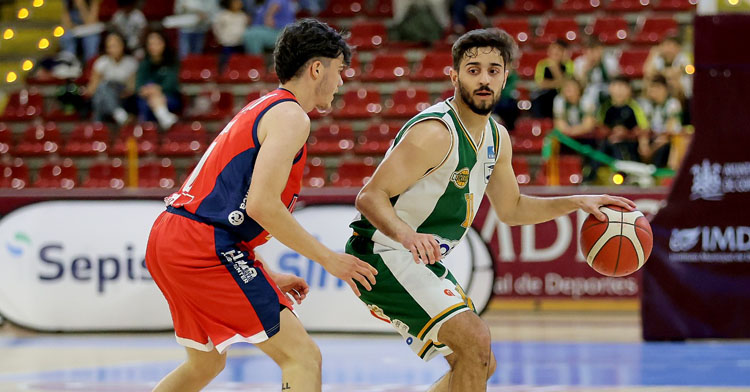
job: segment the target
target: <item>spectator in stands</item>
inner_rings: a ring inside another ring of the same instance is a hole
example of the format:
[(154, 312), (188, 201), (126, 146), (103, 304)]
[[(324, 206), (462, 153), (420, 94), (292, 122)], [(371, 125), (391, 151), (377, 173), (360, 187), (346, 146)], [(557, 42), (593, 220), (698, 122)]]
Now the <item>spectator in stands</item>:
[(518, 106), (518, 100), (519, 94), (517, 87), (519, 76), (515, 69), (512, 69), (507, 78), (505, 86), (502, 90), (500, 99), (494, 108), (494, 112), (502, 119), (503, 123), (508, 130), (513, 130), (515, 126), (515, 123), (520, 114), (520, 110)]
[[(577, 138), (588, 134), (592, 132), (596, 124), (596, 102), (585, 98), (584, 99), (582, 85), (577, 79), (569, 78), (564, 81), (560, 94), (554, 98), (553, 106), (554, 120), (555, 128), (564, 134), (571, 137)], [(593, 141), (589, 143), (587, 139), (587, 144), (593, 145)]]
[(178, 78), (179, 64), (173, 53), (163, 32), (159, 31), (151, 31), (146, 38), (146, 57), (141, 62), (136, 75), (136, 90), (139, 96), (138, 103), (139, 116), (141, 121), (153, 121), (155, 118), (163, 129), (169, 129), (177, 120), (175, 113), (181, 109), (181, 98), (179, 90)]
[(567, 52), (567, 43), (560, 40), (549, 45), (547, 52), (549, 57), (541, 60), (536, 67), (535, 80), (539, 89), (532, 94), (532, 113), (535, 117), (550, 118), (553, 116), (553, 101), (559, 90), (562, 86), (566, 78), (573, 76), (574, 70), (574, 65)]
[(147, 26), (147, 21), (143, 13), (136, 6), (137, 0), (117, 0), (118, 6), (118, 10), (113, 16), (111, 22), (111, 27), (125, 38), (127, 48), (137, 57), (142, 58), (142, 42)]
[(128, 120), (128, 115), (125, 109), (125, 101), (133, 95), (135, 86), (135, 75), (138, 68), (138, 61), (130, 55), (123, 36), (117, 32), (110, 32), (105, 39), (105, 54), (101, 55), (94, 63), (89, 83), (86, 90), (86, 95), (92, 98), (92, 107), (95, 121), (104, 121), (112, 117), (120, 126)]
[(244, 12), (242, 0), (221, 0), (221, 5), (222, 9), (215, 17), (213, 23), (213, 33), (217, 40), (222, 46), (222, 51), (219, 60), (219, 68), (223, 69), (230, 55), (234, 53), (243, 53), (243, 35), (249, 21), (248, 15)]
[(442, 0), (406, 0), (394, 3), (394, 21), (395, 23), (389, 32), (389, 36), (394, 40), (423, 43), (429, 45), (433, 42), (439, 41), (443, 37), (445, 29), (448, 25), (449, 18), (447, 8)]
[(647, 131), (649, 123), (641, 107), (632, 97), (632, 89), (629, 79), (623, 76), (618, 76), (611, 82), (609, 87), (610, 101), (603, 106), (600, 111), (600, 123), (607, 128), (606, 137), (601, 146), (603, 152), (617, 159), (635, 161), (641, 161), (638, 150), (638, 141)]
[(610, 53), (606, 52), (602, 43), (597, 39), (591, 39), (583, 55), (579, 56), (574, 62), (574, 70), (575, 76), (585, 88), (583, 94), (588, 100), (594, 99), (599, 103), (606, 101), (608, 94), (608, 87), (611, 80), (620, 73), (618, 59)]
[(180, 60), (190, 54), (202, 54), (205, 42), (205, 36), (210, 27), (214, 15), (218, 10), (218, 0), (176, 0), (174, 11), (176, 15), (193, 15), (197, 18), (195, 24), (190, 27), (183, 27), (179, 29), (179, 45), (178, 50)]
[(450, 7), (454, 33), (463, 34), (467, 29), (476, 28), (480, 28), (484, 26), (489, 26), (489, 22), (486, 15), (493, 13), (495, 8), (502, 8), (504, 1), (500, 0), (452, 0)]
[(681, 104), (675, 97), (670, 97), (666, 78), (662, 75), (658, 74), (649, 81), (645, 97), (639, 101), (650, 126), (650, 132), (643, 135), (639, 140), (639, 152), (644, 159), (659, 167), (666, 167), (669, 160), (671, 137), (681, 132)]
[(66, 33), (60, 39), (60, 45), (64, 50), (77, 55), (79, 46), (81, 47), (83, 54), (84, 61), (88, 61), (99, 53), (100, 39), (100, 34), (103, 29), (99, 21), (99, 9), (102, 0), (63, 0), (62, 25)]
[(294, 6), (290, 0), (259, 0), (256, 5), (252, 25), (244, 32), (244, 40), (245, 52), (251, 54), (262, 54), (264, 50), (273, 48), (277, 38), (285, 26), (295, 21), (295, 13)]
[[(682, 45), (679, 39), (675, 37), (667, 37), (662, 43), (652, 48), (646, 61), (643, 68), (645, 80), (650, 80), (657, 74), (663, 74), (666, 78), (673, 96), (681, 100), (685, 109), (689, 107), (688, 101), (692, 95), (692, 75), (687, 74), (686, 67), (692, 64), (691, 55), (683, 51)], [(687, 120), (685, 123), (689, 123), (689, 115), (686, 110)]]

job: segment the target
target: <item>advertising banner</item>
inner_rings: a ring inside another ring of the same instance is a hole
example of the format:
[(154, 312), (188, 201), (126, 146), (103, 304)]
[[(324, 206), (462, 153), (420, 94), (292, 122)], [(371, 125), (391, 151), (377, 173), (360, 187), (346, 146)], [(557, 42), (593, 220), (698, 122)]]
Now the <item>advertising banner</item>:
[(693, 116), (695, 128), (694, 140), (683, 162), (665, 206), (653, 219), (654, 249), (650, 261), (645, 265), (643, 273), (642, 318), (644, 338), (648, 340), (675, 340), (693, 338), (750, 338), (750, 211), (750, 112), (747, 108), (747, 88), (750, 84), (750, 52), (735, 49), (743, 46), (750, 32), (750, 15), (718, 15), (709, 17), (695, 17), (695, 72)]

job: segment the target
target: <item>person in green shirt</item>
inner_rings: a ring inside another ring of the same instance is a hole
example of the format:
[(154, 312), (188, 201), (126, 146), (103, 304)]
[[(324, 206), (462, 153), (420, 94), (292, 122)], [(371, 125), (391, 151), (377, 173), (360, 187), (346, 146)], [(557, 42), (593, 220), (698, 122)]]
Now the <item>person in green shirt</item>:
[(169, 129), (177, 120), (176, 114), (181, 108), (181, 98), (178, 79), (179, 64), (162, 31), (152, 31), (146, 37), (146, 55), (140, 64), (136, 76), (136, 90), (138, 94), (139, 121), (157, 121), (162, 129)]
[(573, 76), (574, 66), (567, 51), (567, 43), (563, 41), (559, 40), (550, 44), (547, 51), (548, 57), (539, 61), (536, 67), (535, 76), (535, 81), (539, 89), (532, 94), (532, 114), (536, 117), (545, 118), (549, 118), (553, 117), (553, 100), (562, 86), (565, 79)]
[(610, 101), (602, 106), (599, 114), (600, 124), (606, 128), (606, 138), (602, 146), (603, 152), (617, 159), (642, 162), (638, 149), (639, 139), (648, 134), (649, 123), (640, 105), (632, 97), (632, 89), (629, 79), (623, 76), (617, 76), (609, 85)]

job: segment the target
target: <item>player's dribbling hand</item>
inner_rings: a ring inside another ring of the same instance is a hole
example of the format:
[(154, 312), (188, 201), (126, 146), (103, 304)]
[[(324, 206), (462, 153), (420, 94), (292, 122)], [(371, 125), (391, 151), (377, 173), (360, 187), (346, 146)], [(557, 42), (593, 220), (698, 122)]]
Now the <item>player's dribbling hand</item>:
[(626, 198), (617, 196), (603, 195), (582, 195), (577, 197), (576, 202), (581, 209), (595, 216), (598, 220), (603, 221), (606, 219), (606, 215), (599, 210), (599, 207), (607, 205), (615, 205), (626, 209), (631, 212), (637, 208), (634, 202)]
[(412, 253), (415, 263), (423, 262), (426, 264), (433, 264), (441, 259), (441, 254), (439, 245), (432, 234), (427, 234), (415, 232), (408, 234), (400, 241), (403, 246)]
[(357, 296), (362, 295), (354, 282), (354, 279), (367, 290), (370, 291), (376, 282), (375, 276), (378, 272), (373, 266), (351, 255), (344, 253), (334, 253), (331, 257), (324, 261), (325, 264), (321, 263), (328, 272), (341, 279), (348, 284)]
[(295, 275), (281, 273), (277, 273), (273, 278), (279, 288), (283, 293), (291, 295), (293, 297), (297, 304), (301, 304), (309, 291), (309, 287), (305, 280)]

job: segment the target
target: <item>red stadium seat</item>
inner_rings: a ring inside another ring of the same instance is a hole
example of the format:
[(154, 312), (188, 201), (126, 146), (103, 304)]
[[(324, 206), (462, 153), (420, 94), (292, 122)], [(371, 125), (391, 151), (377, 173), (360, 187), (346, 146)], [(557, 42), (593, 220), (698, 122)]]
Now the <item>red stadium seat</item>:
[(349, 67), (344, 70), (342, 74), (342, 78), (346, 81), (350, 81), (359, 79), (362, 73), (361, 65), (359, 60), (359, 56), (355, 53), (353, 53)]
[(673, 12), (686, 11), (695, 11), (697, 0), (660, 0), (655, 7), (655, 11), (669, 11)]
[(649, 54), (649, 50), (640, 50), (636, 49), (636, 50), (623, 51), (619, 60), (621, 71), (623, 75), (632, 78), (639, 78), (643, 77), (643, 66)]
[(547, 57), (546, 52), (542, 51), (535, 52), (523, 52), (519, 60), (519, 65), (518, 70), (519, 76), (523, 79), (533, 79), (536, 69), (537, 64), (542, 60)]
[(305, 187), (320, 188), (325, 186), (327, 181), (326, 169), (323, 161), (320, 157), (315, 157), (308, 160), (306, 164), (303, 176), (302, 185)]
[(610, 0), (608, 4), (605, 8), (607, 11), (616, 12), (639, 12), (645, 10), (650, 4), (650, 0)]
[(596, 19), (591, 29), (591, 31), (596, 38), (602, 43), (608, 45), (615, 45), (625, 41), (628, 38), (629, 32), (627, 21), (622, 17), (614, 16), (616, 17), (601, 17)]
[(392, 99), (386, 100), (385, 105), (386, 109), (383, 113), (384, 117), (397, 118), (408, 118), (417, 114), (431, 105), (429, 94), (427, 90), (421, 89), (408, 88), (394, 91)]
[(450, 52), (428, 52), (421, 61), (417, 65), (414, 72), (411, 76), (410, 80), (425, 81), (446, 81), (453, 64), (452, 55)]
[(88, 174), (83, 182), (82, 186), (86, 188), (101, 188), (122, 189), (125, 185), (125, 169), (121, 160), (117, 158), (110, 160), (102, 160), (89, 167)]
[(541, 28), (537, 37), (534, 41), (535, 45), (546, 46), (558, 40), (562, 40), (570, 43), (579, 41), (581, 35), (578, 24), (574, 18), (549, 18)]
[(13, 134), (11, 129), (4, 123), (0, 123), (0, 155), (4, 154), (8, 154), (13, 152), (14, 143), (13, 142)]
[(52, 122), (44, 124), (30, 125), (25, 131), (21, 140), (15, 148), (15, 154), (21, 156), (40, 156), (55, 153), (59, 151), (61, 143), (61, 136), (56, 124)]
[(347, 91), (336, 103), (336, 108), (333, 113), (335, 118), (369, 118), (380, 113), (382, 109), (380, 93), (375, 90), (367, 90), (363, 88), (360, 89)]
[(263, 56), (253, 55), (233, 54), (229, 59), (226, 68), (217, 81), (221, 83), (245, 83), (261, 81), (266, 76), (267, 72)]
[(342, 154), (354, 148), (354, 135), (351, 126), (347, 124), (337, 123), (327, 125), (323, 125), (311, 134), (308, 143), (308, 154), (313, 155), (331, 155)]
[(349, 40), (349, 44), (355, 47), (359, 51), (376, 49), (377, 48), (383, 47), (387, 40), (387, 31), (385, 25), (380, 22), (363, 21), (361, 22), (355, 22), (351, 27), (351, 36)]
[(678, 35), (679, 27), (677, 21), (672, 17), (650, 17), (639, 21), (638, 25), (640, 26), (634, 38), (633, 42), (637, 44), (646, 44), (651, 45), (660, 43), (665, 37)]
[(149, 1), (143, 2), (142, 11), (145, 17), (150, 21), (156, 21), (160, 22), (166, 17), (174, 13), (174, 4), (175, 0), (161, 0), (157, 1)]
[(496, 22), (494, 26), (506, 31), (508, 33), (514, 38), (520, 46), (529, 42), (531, 35), (530, 25), (528, 19), (524, 17), (520, 17), (518, 18), (514, 18), (502, 19)]
[(110, 21), (112, 17), (115, 13), (117, 11), (118, 5), (116, 0), (102, 0), (99, 6), (99, 21), (106, 22)]
[(331, 185), (338, 187), (361, 187), (367, 182), (374, 172), (376, 168), (376, 164), (373, 158), (366, 158), (362, 160), (352, 160), (344, 161), (340, 164), (338, 169), (331, 177)]
[(373, 5), (366, 9), (367, 16), (379, 18), (393, 18), (393, 0), (375, 0)]
[(19, 157), (14, 159), (5, 161), (0, 161), (0, 188), (4, 188), (21, 189), (30, 184), (29, 179), (29, 171), (23, 160)]
[(190, 123), (180, 123), (176, 124), (163, 136), (159, 151), (159, 155), (182, 156), (190, 156), (204, 152), (207, 147), (208, 141), (208, 136), (202, 124), (197, 121)]
[(523, 156), (514, 156), (511, 163), (518, 183), (520, 185), (526, 185), (530, 183), (531, 179), (529, 164), (527, 159)]
[(361, 79), (364, 81), (376, 82), (389, 81), (396, 81), (403, 77), (408, 76), (410, 72), (408, 62), (403, 54), (380, 53), (373, 60), (373, 61), (365, 66)]
[(33, 186), (39, 188), (54, 188), (71, 189), (78, 185), (78, 172), (76, 166), (71, 158), (66, 158), (61, 161), (59, 160), (48, 161), (39, 169), (38, 176)]
[(35, 87), (14, 92), (10, 96), (5, 108), (4, 112), (0, 117), (0, 121), (27, 121), (42, 115), (43, 97)]
[(513, 5), (505, 9), (506, 13), (520, 14), (538, 14), (543, 13), (548, 10), (552, 8), (552, 1), (538, 0), (514, 0)]
[(205, 91), (193, 97), (192, 103), (188, 105), (189, 109), (186, 110), (185, 117), (191, 120), (208, 121), (216, 121), (226, 119), (234, 115), (234, 97), (231, 92), (215, 90)]
[(360, 0), (329, 0), (327, 7), (317, 16), (323, 18), (349, 18), (355, 16), (363, 11), (363, 3), (366, 1)]
[(563, 0), (555, 6), (557, 13), (575, 13), (573, 14), (593, 12), (597, 10), (601, 5), (601, 0)]
[(163, 158), (158, 160), (147, 162), (140, 165), (138, 169), (138, 187), (143, 188), (157, 188), (170, 189), (175, 187), (176, 172), (171, 160), (168, 158)]
[(181, 82), (192, 83), (200, 83), (213, 80), (218, 76), (218, 61), (216, 55), (204, 55), (190, 54), (182, 60), (179, 73), (179, 78)]
[(158, 134), (156, 124), (147, 121), (146, 123), (134, 125), (127, 125), (120, 129), (120, 132), (112, 149), (112, 154), (117, 155), (123, 155), (127, 154), (128, 148), (127, 143), (128, 139), (132, 137), (136, 142), (137, 149), (139, 154), (155, 153), (158, 147)]
[(537, 153), (541, 151), (546, 134), (553, 128), (552, 119), (540, 119), (522, 118), (516, 121), (514, 132), (512, 134), (512, 140), (513, 150), (517, 152), (528, 153)]
[(356, 146), (354, 151), (358, 154), (367, 155), (383, 155), (387, 151), (402, 126), (399, 124), (393, 123), (377, 122), (370, 125), (363, 134), (358, 137)]
[(92, 156), (97, 154), (106, 152), (110, 142), (110, 131), (104, 124), (98, 122), (94, 123), (85, 123), (79, 124), (75, 127), (70, 136), (62, 151), (64, 155), (73, 156)]

